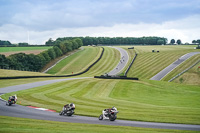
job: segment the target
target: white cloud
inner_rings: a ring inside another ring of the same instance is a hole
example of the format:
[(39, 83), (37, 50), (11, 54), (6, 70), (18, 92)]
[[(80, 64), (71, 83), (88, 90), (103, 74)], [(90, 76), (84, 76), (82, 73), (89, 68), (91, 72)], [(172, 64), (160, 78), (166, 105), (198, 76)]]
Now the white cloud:
[[(153, 36), (167, 37), (169, 42), (172, 38), (178, 40), (176, 39), (181, 39), (183, 43), (188, 42), (190, 43), (193, 40), (200, 39), (200, 32), (199, 34), (200, 28), (200, 15), (194, 15), (183, 19), (172, 21), (168, 21), (161, 24), (150, 23), (128, 24), (123, 23), (121, 24), (116, 24), (112, 26), (108, 27), (103, 26), (93, 27), (84, 27), (66, 28), (62, 28), (53, 30), (43, 31), (35, 31), (31, 30), (29, 31), (30, 41), (31, 44), (43, 44), (50, 38), (51, 38), (55, 39), (59, 37), (76, 36), (98, 36), (119, 37), (119, 36), (126, 37), (132, 37)], [(13, 43), (23, 42), (27, 42), (28, 40), (28, 35), (27, 33), (28, 29), (15, 25), (8, 24), (0, 27), (0, 39), (3, 40), (8, 40), (12, 42)]]

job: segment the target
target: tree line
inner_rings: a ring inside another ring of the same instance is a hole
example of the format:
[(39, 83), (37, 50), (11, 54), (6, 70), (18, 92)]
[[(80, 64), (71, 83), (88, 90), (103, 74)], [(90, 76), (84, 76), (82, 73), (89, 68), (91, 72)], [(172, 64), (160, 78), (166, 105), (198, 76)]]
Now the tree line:
[[(167, 38), (159, 37), (137, 37), (139, 38), (133, 37), (92, 37), (86, 36), (88, 37), (78, 37), (79, 38), (82, 40), (83, 44), (83, 46), (92, 45), (114, 45), (112, 44), (117, 45), (158, 45), (167, 44)], [(77, 37), (63, 37), (64, 38), (57, 38), (55, 41), (50, 38), (45, 44), (46, 45), (52, 46), (63, 41), (73, 39)]]
[(8, 41), (6, 41), (0, 40), (0, 46), (6, 46), (13, 45)]
[(16, 70), (33, 71), (39, 71), (48, 63), (52, 60), (65, 54), (75, 49), (77, 49), (83, 45), (82, 40), (78, 38), (76, 38), (74, 39), (61, 41), (61, 42), (54, 45), (53, 48), (47, 49), (49, 50), (44, 51), (37, 55), (31, 54), (19, 53), (11, 55), (7, 57), (4, 55), (0, 54), (0, 68), (3, 69), (12, 69)]

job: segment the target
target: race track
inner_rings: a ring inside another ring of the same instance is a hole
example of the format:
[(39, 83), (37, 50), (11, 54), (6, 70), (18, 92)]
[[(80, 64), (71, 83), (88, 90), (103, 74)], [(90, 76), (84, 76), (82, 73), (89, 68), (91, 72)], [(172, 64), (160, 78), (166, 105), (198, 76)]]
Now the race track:
[(191, 57), (197, 54), (200, 54), (200, 52), (192, 52), (187, 54), (186, 54), (182, 56), (177, 60), (170, 65), (168, 66), (157, 74), (150, 79), (152, 80), (161, 80), (163, 78), (169, 73), (182, 63)]
[[(7, 106), (6, 107), (6, 103), (4, 100), (0, 100), (0, 115), (3, 116), (8, 116), (25, 118), (38, 119), (42, 120), (59, 121), (63, 122), (80, 123), (94, 124), (109, 125), (126, 126), (139, 127), (150, 128), (169, 129), (185, 130), (189, 130), (200, 131), (200, 125), (195, 125), (179, 124), (161, 123), (147, 122), (131, 121), (121, 120), (117, 120), (113, 122), (106, 120), (100, 121), (98, 120), (98, 116), (96, 117), (79, 116), (75, 115), (71, 117), (63, 116), (59, 116), (59, 114), (55, 112), (44, 111), (31, 108), (19, 105)], [(0, 88), (0, 94), (17, 91), (20, 90), (29, 89), (31, 88), (49, 84), (62, 81), (69, 80), (73, 80), (84, 79), (82, 78), (69, 78), (67, 79), (63, 79), (53, 80), (43, 81), (32, 83), (19, 85), (2, 88)]]
[[(63, 122), (80, 123), (95, 124), (108, 125), (125, 126), (140, 127), (149, 128), (170, 129), (185, 130), (189, 130), (200, 131), (200, 125), (177, 124), (165, 123), (145, 122), (133, 121), (121, 120), (117, 120), (113, 122), (107, 120), (99, 121), (98, 119), (98, 115), (97, 117), (93, 117), (81, 116), (75, 115), (70, 117), (64, 116), (59, 116), (59, 114), (55, 112), (44, 111), (31, 108), (19, 105), (7, 106), (5, 101), (1, 99), (0, 102), (0, 115), (3, 116), (19, 117), (24, 118), (38, 119), (42, 120), (59, 121)], [(63, 81), (70, 80), (77, 80), (87, 78), (92, 78), (90, 77), (83, 77), (81, 78), (72, 78), (58, 79), (38, 82), (19, 85), (12, 86), (1, 88), (0, 89), (0, 95), (3, 94), (16, 91), (28, 89), (45, 85)], [(119, 50), (121, 54), (121, 59), (125, 59), (122, 64), (121, 61), (123, 60), (121, 60), (117, 66), (118, 70), (113, 69), (109, 74), (114, 75), (120, 72), (126, 65), (128, 61), (128, 54), (123, 52), (123, 49), (120, 48)], [(124, 112), (119, 112), (122, 113)]]
[(119, 74), (124, 68), (127, 64), (129, 59), (129, 56), (126, 50), (123, 49), (118, 47), (112, 47), (116, 49), (120, 52), (121, 56), (121, 58), (118, 64), (113, 70), (108, 73), (108, 75), (114, 76), (115, 75)]

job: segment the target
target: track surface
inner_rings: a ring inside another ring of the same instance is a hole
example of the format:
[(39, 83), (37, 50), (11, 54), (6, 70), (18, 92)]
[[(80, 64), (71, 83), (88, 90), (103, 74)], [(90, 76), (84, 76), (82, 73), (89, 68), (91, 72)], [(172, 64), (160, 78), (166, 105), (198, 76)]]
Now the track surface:
[(174, 69), (182, 63), (191, 57), (197, 54), (200, 54), (200, 52), (193, 52), (186, 54), (181, 57), (170, 65), (161, 71), (157, 74), (150, 79), (152, 80), (161, 80), (163, 78)]
[(129, 59), (129, 56), (126, 50), (123, 49), (118, 47), (112, 47), (118, 50), (120, 52), (121, 56), (120, 62), (118, 64), (113, 70), (108, 73), (108, 75), (113, 75), (111, 76), (119, 74), (127, 64)]

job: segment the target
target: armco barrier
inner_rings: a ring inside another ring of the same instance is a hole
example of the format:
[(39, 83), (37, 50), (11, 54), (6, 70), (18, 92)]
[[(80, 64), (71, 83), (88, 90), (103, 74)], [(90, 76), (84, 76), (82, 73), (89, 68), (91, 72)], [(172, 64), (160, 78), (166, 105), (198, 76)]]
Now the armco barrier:
[(77, 76), (87, 72), (90, 68), (96, 64), (102, 57), (104, 52), (104, 48), (102, 46), (102, 50), (103, 49), (99, 58), (85, 70), (82, 72), (76, 74), (66, 75), (53, 76), (49, 75), (51, 76), (22, 76), (8, 77), (0, 77), (0, 79), (13, 79), (28, 78), (40, 78), (55, 77), (68, 77)]
[(188, 68), (183, 71), (172, 78), (167, 82), (170, 82), (177, 78), (184, 73), (196, 65), (200, 62), (200, 60), (197, 61), (197, 62), (192, 65)]
[(127, 74), (131, 67), (137, 56), (137, 53), (135, 51), (135, 55), (133, 59), (125, 73), (124, 76), (127, 76)]
[(94, 78), (108, 79), (119, 79), (132, 80), (139, 80), (139, 78), (135, 78), (123, 76), (118, 77), (104, 76), (94, 76)]

